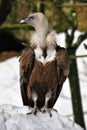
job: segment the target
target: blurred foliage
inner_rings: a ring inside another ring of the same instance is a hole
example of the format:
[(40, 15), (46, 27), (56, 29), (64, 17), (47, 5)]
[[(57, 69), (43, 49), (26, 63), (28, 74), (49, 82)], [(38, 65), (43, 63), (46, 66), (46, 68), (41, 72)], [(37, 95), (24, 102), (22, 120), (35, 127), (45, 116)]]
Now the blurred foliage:
[[(27, 29), (26, 28), (22, 28), (21, 32), (20, 30), (21, 26), (18, 26), (20, 20), (28, 16), (30, 13), (39, 11), (44, 12), (47, 17), (49, 22), (49, 26), (54, 29), (59, 33), (59, 32), (63, 32), (67, 29), (65, 28), (69, 29), (72, 28), (72, 27), (74, 23), (72, 21), (71, 11), (72, 11), (74, 15), (74, 13), (72, 9), (71, 10), (72, 4), (72, 0), (13, 0), (15, 1), (9, 0), (0, 0), (0, 18), (1, 30), (3, 27), (4, 31), (7, 26), (8, 30), (13, 30), (16, 37), (17, 36), (18, 38), (22, 38), (22, 37), (28, 41), (28, 36), (27, 32), (29, 33)], [(75, 6), (75, 11), (76, 9), (78, 23), (75, 23), (79, 25), (77, 29), (81, 31), (87, 31), (87, 27), (86, 23), (87, 19), (87, 7), (85, 6)], [(74, 1), (74, 5), (76, 4), (80, 4), (85, 3), (84, 0), (76, 0)], [(83, 23), (84, 21), (84, 25)], [(17, 28), (16, 26), (17, 24)], [(13, 29), (12, 27), (13, 25)], [(16, 31), (15, 29), (16, 27)]]
[(87, 0), (75, 0), (77, 3), (77, 1), (80, 2), (87, 3)]
[[(65, 30), (66, 26), (67, 28), (71, 28), (71, 26), (70, 21), (68, 17), (70, 10), (71, 7), (69, 6), (70, 7), (64, 6), (62, 7), (61, 5), (67, 4), (67, 5), (71, 3), (71, 0), (46, 0), (48, 1), (44, 0), (13, 0), (15, 1), (9, 0), (0, 0), (0, 6), (1, 4), (0, 8), (0, 10), (2, 6), (1, 2), (4, 1), (6, 2), (5, 4), (5, 5), (7, 9), (6, 8), (4, 12), (4, 7), (1, 12), (5, 13), (6, 12), (6, 16), (8, 16), (3, 19), (4, 24), (3, 22), (4, 25), (10, 24), (14, 24), (19, 23), (20, 20), (26, 17), (29, 13), (33, 12), (40, 11), (44, 10), (44, 9), (41, 9), (41, 5), (42, 3), (42, 8), (45, 8), (45, 10), (44, 12), (46, 15), (49, 21), (50, 26), (55, 29), (58, 31), (56, 32), (61, 32)], [(87, 7), (85, 6), (80, 7), (76, 6), (75, 8), (76, 8), (78, 23), (78, 30), (85, 31), (87, 30), (86, 21), (87, 15), (86, 11), (87, 13)], [(80, 3), (80, 4), (86, 0), (75, 0), (75, 3)], [(6, 4), (7, 3), (9, 4), (6, 5)], [(0, 16), (4, 15), (2, 14)], [(0, 21), (1, 19), (1, 17), (0, 17)], [(8, 10), (8, 12), (6, 11)], [(84, 21), (84, 25), (83, 23)]]
[(10, 13), (12, 5), (12, 0), (0, 0), (0, 26), (6, 19), (8, 14)]

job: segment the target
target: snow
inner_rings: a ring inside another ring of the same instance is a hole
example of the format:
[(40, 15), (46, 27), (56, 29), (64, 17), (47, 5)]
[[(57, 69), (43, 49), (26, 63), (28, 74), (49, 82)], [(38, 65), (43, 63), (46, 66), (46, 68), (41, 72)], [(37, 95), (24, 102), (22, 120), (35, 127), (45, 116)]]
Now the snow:
[[(27, 111), (28, 113), (30, 109), (28, 107), (24, 106), (23, 106), (20, 92), (19, 73), (19, 59), (16, 57), (15, 57), (3, 62), (0, 62), (0, 130), (38, 130), (42, 129), (49, 130), (47, 129), (56, 130), (65, 130), (63, 129), (70, 130), (82, 130), (80, 126), (76, 125), (73, 121), (73, 115), (72, 108), (71, 97), (68, 79), (66, 81), (64, 84), (62, 91), (59, 98), (56, 103), (54, 107), (54, 108), (58, 110), (58, 114), (54, 112), (52, 112), (53, 114), (52, 118), (49, 117), (48, 113), (45, 114), (39, 113), (35, 116), (33, 115), (26, 115)], [(87, 126), (87, 83), (87, 68), (86, 70), (87, 64), (87, 58), (78, 58), (77, 61), (78, 65), (78, 69), (80, 82), (81, 93), (83, 106), (84, 115), (86, 124), (86, 128)], [(87, 40), (85, 40), (80, 46), (77, 51), (76, 54), (78, 55), (87, 54), (87, 50), (84, 49), (83, 44), (86, 43), (87, 43)], [(60, 45), (60, 46), (64, 46), (64, 35), (63, 33), (59, 35), (58, 34), (57, 40)], [(76, 37), (81, 33), (76, 32)], [(75, 42), (76, 38), (74, 41)]]
[(0, 65), (0, 92), (3, 92), (1, 93), (0, 94), (0, 104), (9, 104), (18, 105), (18, 106), (22, 105), (22, 102), (20, 94), (19, 75), (19, 60), (16, 56), (15, 58), (13, 58), (9, 60), (8, 60), (5, 62), (1, 62)]
[(25, 114), (30, 111), (29, 110), (28, 107), (20, 107), (9, 105), (3, 105), (1, 106), (0, 107), (0, 130), (66, 130), (64, 129), (69, 130), (83, 130), (82, 128), (66, 117), (64, 116), (59, 115), (57, 112), (52, 111), (52, 117), (50, 117), (48, 113), (44, 113), (38, 112), (36, 116), (32, 114), (30, 115)]

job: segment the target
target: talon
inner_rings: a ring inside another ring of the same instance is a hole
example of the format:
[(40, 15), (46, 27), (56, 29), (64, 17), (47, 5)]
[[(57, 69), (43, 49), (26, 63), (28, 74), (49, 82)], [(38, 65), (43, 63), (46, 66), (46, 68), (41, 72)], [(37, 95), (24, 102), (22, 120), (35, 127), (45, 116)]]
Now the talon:
[(36, 115), (38, 111), (42, 111), (41, 110), (37, 108), (33, 108), (33, 110), (31, 112), (27, 113), (27, 115), (32, 114)]
[(43, 113), (47, 112), (47, 108), (45, 108), (43, 107), (41, 111), (43, 112), (41, 113)]
[(35, 109), (34, 114), (35, 116), (37, 113), (37, 109)]
[(25, 114), (27, 115), (32, 114), (32, 110), (31, 112)]
[(48, 114), (49, 112), (50, 117), (52, 117), (52, 114), (51, 109), (48, 109)]
[(52, 117), (52, 113), (50, 111), (50, 117)]
[(59, 112), (55, 109), (53, 107), (52, 110), (56, 112), (57, 113)]
[(46, 113), (47, 112), (50, 116), (51, 118), (52, 116), (51, 109), (49, 108), (42, 108), (42, 113)]

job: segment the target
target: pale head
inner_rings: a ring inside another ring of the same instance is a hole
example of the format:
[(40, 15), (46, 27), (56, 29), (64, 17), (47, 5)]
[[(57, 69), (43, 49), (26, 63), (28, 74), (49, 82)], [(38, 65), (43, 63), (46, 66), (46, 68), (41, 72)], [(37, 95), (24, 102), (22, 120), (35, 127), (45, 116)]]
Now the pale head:
[(40, 31), (40, 29), (42, 29), (47, 32), (48, 30), (48, 21), (44, 14), (40, 12), (36, 12), (36, 13), (31, 14), (26, 18), (25, 19), (20, 21), (21, 24), (26, 24), (31, 26), (35, 28), (36, 31)]

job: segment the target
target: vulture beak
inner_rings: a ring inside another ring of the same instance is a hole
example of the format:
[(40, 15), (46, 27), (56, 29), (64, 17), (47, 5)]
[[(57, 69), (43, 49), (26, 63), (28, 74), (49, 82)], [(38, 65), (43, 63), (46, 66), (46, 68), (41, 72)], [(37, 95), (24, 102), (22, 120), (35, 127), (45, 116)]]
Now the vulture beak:
[(24, 18), (26, 19), (22, 19), (20, 22), (20, 24), (27, 24), (28, 20), (28, 18)]
[(25, 24), (26, 23), (25, 20), (21, 20), (20, 23), (21, 24)]

